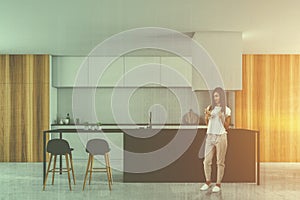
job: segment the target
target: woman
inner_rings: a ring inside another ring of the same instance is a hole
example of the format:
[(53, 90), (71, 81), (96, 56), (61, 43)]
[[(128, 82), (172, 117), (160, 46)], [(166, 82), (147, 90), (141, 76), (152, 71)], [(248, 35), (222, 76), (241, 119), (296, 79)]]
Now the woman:
[(207, 130), (207, 134), (205, 146), (205, 157), (203, 162), (204, 166), (204, 170), (206, 179), (206, 183), (200, 188), (203, 192), (211, 187), (211, 168), (213, 156), (216, 151), (217, 159), (217, 181), (215, 186), (213, 187), (212, 192), (219, 192), (221, 189), (221, 181), (223, 177), (225, 165), (225, 158), (227, 147), (227, 129), (229, 128), (231, 111), (226, 105), (226, 101), (225, 94), (224, 90), (221, 87), (215, 88), (212, 94), (212, 105), (208, 106), (205, 110), (205, 121), (208, 126)]

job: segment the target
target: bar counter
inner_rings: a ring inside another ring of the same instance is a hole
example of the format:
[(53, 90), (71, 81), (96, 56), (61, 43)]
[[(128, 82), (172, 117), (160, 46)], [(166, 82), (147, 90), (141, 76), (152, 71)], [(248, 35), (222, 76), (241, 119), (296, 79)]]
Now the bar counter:
[[(150, 128), (132, 128), (128, 127), (124, 128), (104, 128), (100, 130), (68, 129), (63, 129), (47, 130), (43, 132), (44, 144), (44, 163), (43, 171), (45, 176), (46, 160), (46, 135), (50, 133), (59, 133), (61, 138), (65, 134), (80, 133), (78, 134), (98, 133), (96, 132), (109, 133), (122, 132), (124, 141), (124, 182), (205, 182), (203, 166), (203, 156), (202, 147), (206, 134), (206, 127), (181, 126), (179, 129), (170, 127), (161, 129), (156, 127)], [(230, 129), (227, 135), (228, 141), (228, 145), (225, 164), (225, 173), (223, 178), (223, 182), (239, 182), (256, 183), (258, 186), (260, 182), (259, 177), (260, 171), (259, 160), (259, 131), (240, 129)], [(214, 158), (212, 168), (212, 181), (216, 181), (216, 158)]]

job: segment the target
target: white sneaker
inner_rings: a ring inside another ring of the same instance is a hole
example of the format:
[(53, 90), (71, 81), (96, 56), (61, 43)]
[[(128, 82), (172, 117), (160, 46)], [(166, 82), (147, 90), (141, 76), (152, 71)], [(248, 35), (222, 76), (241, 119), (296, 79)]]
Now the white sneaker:
[(212, 192), (216, 193), (219, 192), (220, 192), (221, 188), (217, 186), (214, 186), (212, 190)]
[(201, 191), (205, 191), (209, 189), (211, 187), (211, 183), (210, 185), (207, 185), (206, 183), (204, 184), (203, 185), (200, 189)]

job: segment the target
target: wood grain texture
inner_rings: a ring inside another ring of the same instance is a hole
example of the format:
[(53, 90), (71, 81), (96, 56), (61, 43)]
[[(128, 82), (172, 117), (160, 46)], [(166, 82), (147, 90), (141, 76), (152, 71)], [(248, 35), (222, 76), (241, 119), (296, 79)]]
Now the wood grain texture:
[(243, 55), (243, 90), (236, 92), (235, 100), (236, 106), (236, 127), (260, 130), (261, 138), (260, 142), (261, 152), (261, 161), (268, 162), (300, 162), (300, 148), (296, 148), (300, 141), (300, 55)]
[(0, 127), (0, 139), (1, 137), (0, 144), (0, 156), (4, 159), (8, 157), (7, 152), (9, 151), (5, 151), (3, 150), (7, 148), (7, 144), (5, 139), (6, 135), (7, 125), (6, 123), (8, 110), (6, 106), (7, 104), (7, 85), (5, 84), (1, 84), (0, 82), (0, 113), (1, 111), (0, 118), (0, 122), (1, 120)]
[(9, 64), (8, 64), (9, 62), (8, 55), (0, 55), (0, 84), (2, 84), (7, 83), (9, 78), (8, 74)]
[(1, 97), (0, 104), (1, 111), (0, 124), (0, 141), (1, 145), (0, 150), (0, 161), (9, 162), (31, 162), (42, 161), (43, 156), (42, 155), (43, 150), (42, 143), (42, 131), (49, 128), (49, 55), (2, 55), (0, 58), (0, 68), (5, 70), (1, 71), (0, 80)]
[[(45, 83), (49, 84), (49, 80), (50, 78), (49, 73), (50, 67), (49, 69), (49, 56), (39, 55), (31, 55), (32, 57), (32, 66), (33, 66), (32, 70), (33, 78), (32, 82), (35, 83)], [(48, 67), (44, 67), (44, 66), (48, 66)]]

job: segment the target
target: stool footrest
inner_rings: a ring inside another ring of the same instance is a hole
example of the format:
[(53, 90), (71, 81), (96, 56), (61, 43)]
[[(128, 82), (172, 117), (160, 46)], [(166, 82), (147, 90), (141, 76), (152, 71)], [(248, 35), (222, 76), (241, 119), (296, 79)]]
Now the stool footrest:
[(72, 171), (72, 168), (69, 169), (69, 170), (66, 168), (61, 168), (63, 169), (57, 168), (53, 169), (50, 169), (49, 172), (54, 172), (52, 171), (57, 172), (65, 172)]
[(93, 168), (92, 170), (88, 170), (89, 172), (93, 171), (91, 172), (105, 172), (108, 170), (105, 168)]

